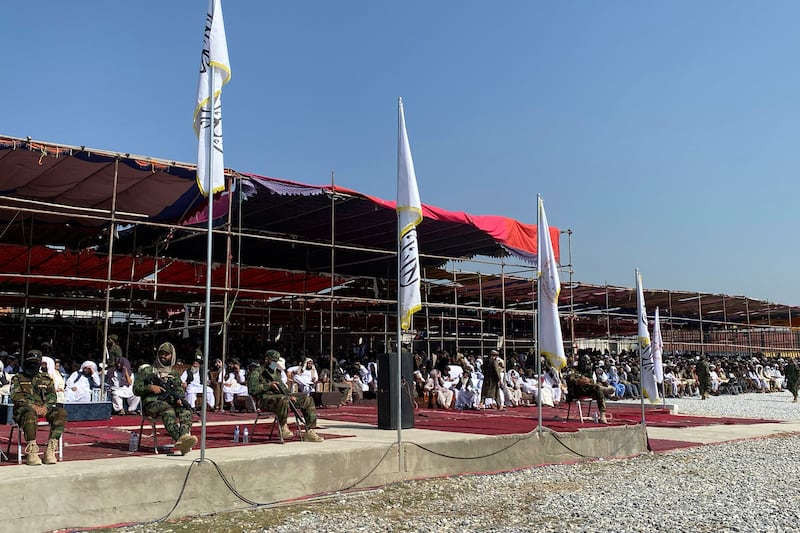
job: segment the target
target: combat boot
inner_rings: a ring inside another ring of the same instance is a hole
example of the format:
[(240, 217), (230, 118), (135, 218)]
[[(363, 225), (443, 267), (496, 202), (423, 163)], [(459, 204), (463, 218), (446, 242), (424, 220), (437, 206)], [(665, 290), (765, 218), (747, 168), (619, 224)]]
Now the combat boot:
[(37, 466), (42, 464), (42, 460), (38, 457), (39, 448), (36, 442), (32, 441), (27, 444), (25, 449), (26, 457), (26, 465)]
[(58, 440), (54, 439), (49, 439), (48, 441), (46, 450), (44, 454), (43, 463), (46, 464), (57, 464), (56, 451), (58, 448)]
[(606, 416), (605, 412), (601, 412), (599, 418), (599, 422), (604, 424), (608, 424), (608, 420)]
[(323, 442), (324, 438), (320, 436), (312, 429), (308, 429), (305, 434), (303, 438), (304, 442)]
[(197, 437), (193, 436), (189, 434), (185, 434), (180, 437), (175, 443), (175, 455), (185, 455), (196, 445), (198, 441)]
[(288, 424), (283, 424), (280, 428), (282, 438), (287, 439), (291, 438), (294, 436), (293, 432), (289, 429)]

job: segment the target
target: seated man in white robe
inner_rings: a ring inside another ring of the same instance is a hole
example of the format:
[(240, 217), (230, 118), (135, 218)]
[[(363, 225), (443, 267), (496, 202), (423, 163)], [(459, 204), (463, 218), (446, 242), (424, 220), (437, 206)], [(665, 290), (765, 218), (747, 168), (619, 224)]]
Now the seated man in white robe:
[(522, 391), (533, 396), (533, 403), (538, 404), (540, 391), (541, 393), (542, 405), (553, 407), (552, 387), (548, 386), (540, 388), (540, 381), (538, 377), (531, 373), (524, 378), (523, 378), (520, 384)]
[(96, 364), (92, 361), (88, 360), (83, 362), (79, 370), (72, 373), (66, 381), (65, 402), (69, 403), (78, 402), (92, 402), (92, 391), (100, 389), (100, 379)]
[(476, 377), (473, 373), (473, 366), (468, 364), (458, 378), (455, 391), (456, 397), (455, 409), (477, 409), (480, 403), (480, 388)]
[[(201, 367), (202, 359), (202, 355), (198, 349), (192, 361), (192, 365), (183, 372), (180, 378), (185, 388), (185, 396), (186, 402), (192, 409), (196, 409), (196, 399), (198, 395), (202, 396), (203, 389)], [(213, 388), (209, 384), (206, 388), (206, 402), (208, 409), (213, 410), (215, 405), (215, 398)]]
[(227, 363), (228, 369), (225, 373), (225, 377), (223, 381), (223, 399), (226, 405), (232, 404), (235, 395), (240, 396), (248, 396), (246, 371), (242, 369), (238, 359), (232, 358)]
[[(134, 377), (131, 370), (130, 362), (124, 356), (116, 359), (115, 365), (106, 375), (106, 382), (109, 387), (114, 415), (123, 415), (139, 411), (139, 408), (141, 399), (133, 393), (133, 387)], [(127, 411), (125, 410), (123, 400), (127, 400)]]
[(302, 364), (295, 369), (292, 375), (292, 379), (296, 383), (298, 392), (309, 394), (315, 391), (317, 382), (319, 378), (317, 370), (313, 361), (311, 358), (305, 358)]

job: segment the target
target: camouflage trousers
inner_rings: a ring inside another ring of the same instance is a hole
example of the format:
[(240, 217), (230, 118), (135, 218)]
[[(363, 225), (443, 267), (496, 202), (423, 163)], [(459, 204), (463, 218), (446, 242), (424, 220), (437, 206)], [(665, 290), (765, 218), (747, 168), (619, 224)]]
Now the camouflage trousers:
[(571, 387), (569, 392), (572, 396), (571, 401), (583, 397), (588, 397), (593, 399), (596, 401), (599, 412), (605, 412), (606, 408), (605, 395), (601, 386), (596, 383), (576, 383)]
[[(259, 397), (257, 402), (260, 409), (267, 411), (274, 412), (278, 419), (278, 423), (282, 425), (286, 424), (288, 418), (289, 408), (289, 400), (284, 394), (266, 394)], [(293, 402), (304, 418), (307, 429), (315, 427), (317, 419), (317, 414), (315, 405), (313, 400), (310, 396), (303, 394), (290, 394)]]
[[(23, 406), (18, 409), (14, 408), (13, 419), (22, 430), (24, 434), (26, 442), (36, 442), (38, 416), (31, 406)], [(45, 417), (50, 426), (49, 439), (59, 439), (64, 431), (67, 420), (67, 413), (65, 409), (60, 407), (50, 407)]]
[(144, 411), (146, 415), (154, 418), (160, 418), (167, 432), (175, 442), (182, 436), (190, 433), (192, 422), (192, 410), (184, 407), (174, 406), (161, 400), (149, 401), (144, 407)]

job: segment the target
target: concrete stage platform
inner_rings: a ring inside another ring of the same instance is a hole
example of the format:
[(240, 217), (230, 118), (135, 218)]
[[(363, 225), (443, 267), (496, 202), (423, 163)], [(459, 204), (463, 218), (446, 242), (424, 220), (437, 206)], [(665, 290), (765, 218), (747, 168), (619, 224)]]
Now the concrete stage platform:
[[(107, 459), (70, 460), (78, 451), (78, 443), (70, 450), (68, 434), (65, 462), (37, 467), (13, 464), (2, 468), (8, 482), (0, 485), (0, 501), (4, 502), (4, 531), (34, 531), (69, 530), (158, 519), (168, 515), (172, 518), (246, 508), (341, 491), (370, 488), (404, 480), (470, 473), (507, 471), (537, 465), (634, 456), (648, 451), (648, 438), (655, 431), (664, 442), (687, 442), (692, 445), (800, 430), (800, 424), (785, 423), (737, 425), (720, 425), (708, 418), (708, 426), (651, 428), (640, 424), (601, 426), (577, 423), (573, 430), (557, 432), (547, 428), (536, 429), (536, 409), (509, 415), (523, 418), (532, 430), (526, 433), (485, 435), (450, 428), (446, 431), (416, 428), (403, 430), (398, 454), (397, 431), (378, 429), (375, 424), (354, 422), (337, 409), (321, 409), (319, 424), (321, 433), (330, 437), (324, 443), (308, 443), (292, 440), (283, 445), (265, 441), (271, 421), (260, 421), (252, 444), (207, 448), (201, 463), (199, 447), (186, 457), (125, 452)], [(215, 415), (216, 421), (209, 421), (208, 430), (230, 435), (234, 424), (252, 424), (254, 414), (242, 413), (234, 415)], [(139, 417), (119, 417), (122, 431), (138, 430)], [(479, 415), (500, 426), (509, 422), (506, 416), (493, 412)], [(684, 440), (682, 431), (691, 431), (689, 440)], [(141, 445), (147, 448), (151, 441), (148, 437)], [(418, 419), (434, 414), (421, 412)], [(73, 430), (89, 432), (89, 427)]]

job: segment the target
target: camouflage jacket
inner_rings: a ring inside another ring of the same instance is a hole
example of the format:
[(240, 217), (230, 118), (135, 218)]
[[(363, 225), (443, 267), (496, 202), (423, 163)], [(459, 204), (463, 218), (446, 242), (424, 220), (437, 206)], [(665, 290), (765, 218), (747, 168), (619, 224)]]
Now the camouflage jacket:
[(28, 405), (45, 405), (50, 408), (56, 404), (57, 398), (54, 383), (51, 377), (44, 373), (39, 373), (31, 378), (21, 373), (14, 375), (12, 379), (11, 391), (11, 399), (16, 409)]
[[(258, 366), (251, 371), (247, 382), (248, 390), (248, 394), (256, 398), (265, 395), (280, 395), (286, 392), (286, 388), (281, 379), (281, 371), (277, 368), (273, 373), (267, 368)], [(284, 391), (276, 390), (271, 387), (271, 382), (277, 382), (279, 387)]]
[[(152, 377), (155, 373), (153, 366), (148, 364), (140, 366), (134, 380), (133, 389), (134, 394), (141, 397), (143, 404), (148, 404), (157, 400), (159, 395), (154, 393), (150, 389), (151, 381)], [(178, 371), (173, 368), (168, 375), (161, 379), (166, 382), (171, 381), (174, 386), (177, 390), (182, 391), (183, 387)]]

